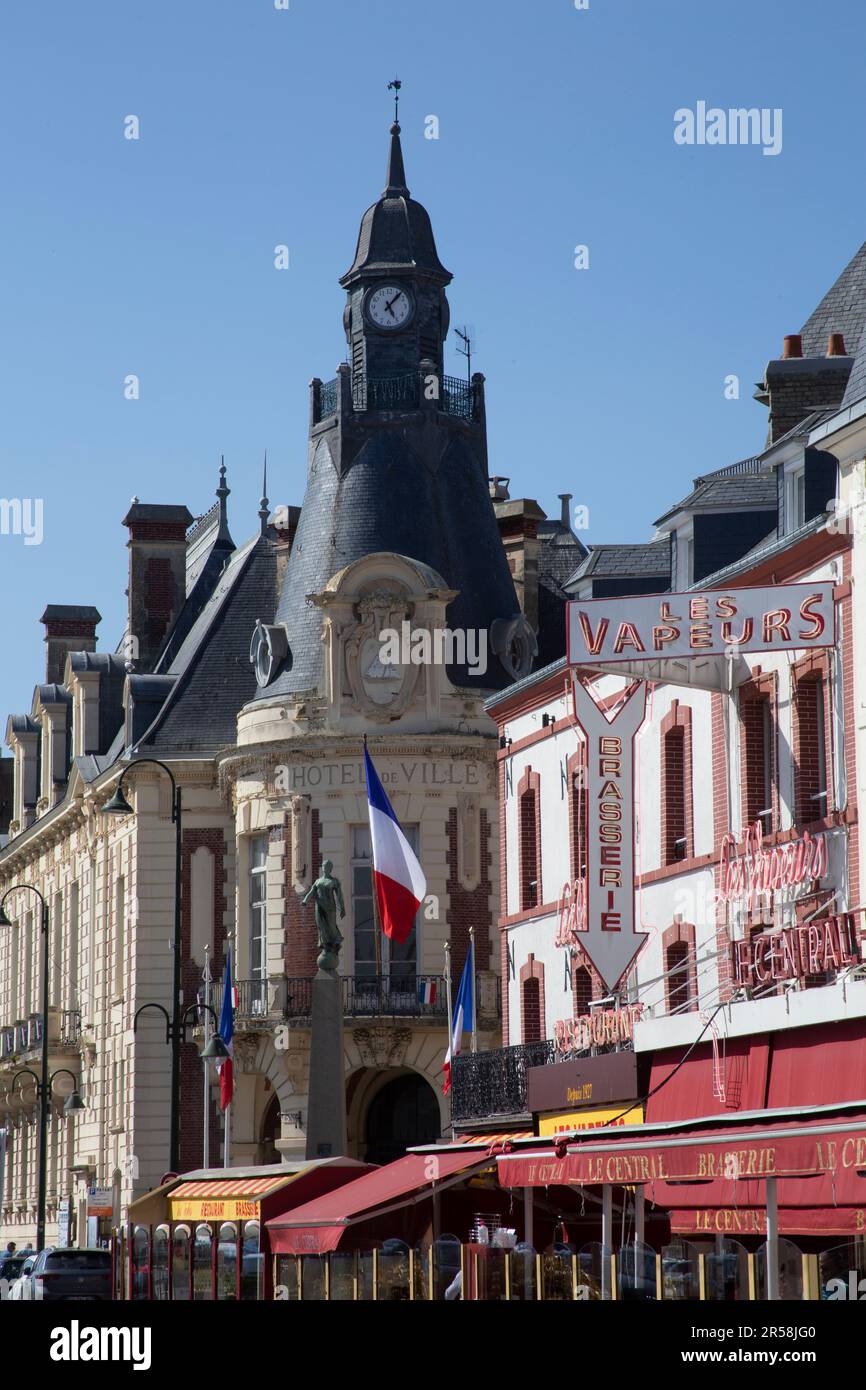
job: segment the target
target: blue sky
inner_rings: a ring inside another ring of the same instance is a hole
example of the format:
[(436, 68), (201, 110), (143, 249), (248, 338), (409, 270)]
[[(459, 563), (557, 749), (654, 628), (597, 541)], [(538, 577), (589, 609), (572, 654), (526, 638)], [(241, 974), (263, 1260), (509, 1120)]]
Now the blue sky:
[[(487, 375), (491, 470), (512, 477), (512, 495), (533, 495), (551, 513), (562, 490), (590, 508), (589, 541), (648, 539), (654, 518), (687, 489), (693, 476), (754, 452), (763, 444), (767, 417), (750, 392), (786, 332), (796, 331), (866, 235), (863, 201), (862, 5), (855, 0), (700, 0), (593, 0), (583, 13), (565, 0), (292, 0), (286, 12), (269, 0), (150, 0), (146, 4), (40, 2), (5, 6), (0, 21), (0, 497), (44, 499), (44, 543), (0, 535), (1, 713), (26, 710), (44, 667), (39, 616), (46, 602), (96, 603), (103, 615), (100, 645), (113, 648), (123, 624), (126, 565), (124, 514), (130, 499), (184, 503), (197, 515), (211, 503), (221, 452), (229, 469), (232, 530), (239, 541), (255, 527), (262, 452), (269, 449), (271, 504), (303, 500), (308, 379), (331, 376), (344, 354), (339, 276), (350, 264), (361, 212), (382, 191), (390, 110), (387, 80), (399, 72), (408, 185), (430, 211), (441, 257), (454, 274), (451, 323), (475, 326), (477, 367)], [(673, 142), (675, 109), (708, 105), (783, 108), (783, 151), (775, 158), (754, 147), (680, 147)], [(274, 270), (274, 245), (290, 246), (290, 270)], [(124, 117), (140, 117), (140, 140), (123, 139)], [(575, 245), (589, 245), (590, 269), (574, 270)], [(724, 377), (740, 376), (740, 400), (725, 400)], [(124, 377), (140, 377), (140, 399), (124, 399)], [(424, 139), (425, 116), (439, 117), (439, 140)], [(451, 340), (450, 369), (463, 371)]]

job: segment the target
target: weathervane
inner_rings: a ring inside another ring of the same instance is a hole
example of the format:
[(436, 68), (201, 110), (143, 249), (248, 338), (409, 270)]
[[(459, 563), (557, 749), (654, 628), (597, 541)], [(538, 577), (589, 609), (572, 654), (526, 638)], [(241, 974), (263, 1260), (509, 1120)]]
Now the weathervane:
[(399, 94), (403, 83), (396, 77), (388, 83), (388, 90), (394, 90), (395, 110), (394, 123), (399, 125)]

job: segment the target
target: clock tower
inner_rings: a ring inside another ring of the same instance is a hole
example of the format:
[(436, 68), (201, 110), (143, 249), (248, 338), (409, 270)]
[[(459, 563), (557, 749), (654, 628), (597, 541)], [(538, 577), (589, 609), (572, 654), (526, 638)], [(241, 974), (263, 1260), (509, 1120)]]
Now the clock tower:
[[(353, 263), (339, 281), (348, 295), (343, 319), (350, 351), (333, 380), (312, 379), (306, 488), (273, 623), (258, 626), (254, 640), (259, 703), (283, 709), (298, 728), (351, 718), (406, 724), (415, 719), (422, 686), (428, 706), (422, 721), (435, 723), (434, 687), (480, 711), (484, 695), (528, 674), (537, 651), (536, 637), (520, 608), (490, 496), (483, 375), (457, 379), (444, 374), (443, 352), (449, 314), (445, 291), (452, 277), (439, 258), (428, 213), (408, 192), (398, 122), (391, 126), (386, 186), (379, 199), (363, 213)], [(438, 662), (448, 679), (443, 683), (433, 669), (413, 685), (415, 665), (400, 677), (377, 657), (372, 629), (402, 630), (398, 614), (405, 608), (416, 628), (453, 633), (455, 640)], [(363, 595), (344, 596), (363, 570)], [(470, 645), (484, 654), (477, 662), (469, 657)], [(382, 580), (373, 584), (371, 566)]]
[(429, 361), (440, 379), (444, 372), (443, 351), (450, 318), (445, 289), (453, 277), (439, 259), (428, 212), (409, 195), (400, 140), (400, 126), (396, 119), (391, 127), (386, 186), (380, 198), (363, 214), (353, 263), (339, 282), (347, 290), (344, 324), (349, 349), (355, 409), (412, 400), (417, 391), (420, 363)]

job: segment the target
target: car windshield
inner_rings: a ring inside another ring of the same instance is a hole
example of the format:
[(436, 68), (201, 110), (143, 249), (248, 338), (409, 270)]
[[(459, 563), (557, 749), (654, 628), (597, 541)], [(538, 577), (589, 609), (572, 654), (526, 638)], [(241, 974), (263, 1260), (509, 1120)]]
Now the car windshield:
[(46, 1256), (45, 1268), (49, 1270), (91, 1270), (106, 1271), (110, 1269), (111, 1257), (108, 1251), (70, 1249), (52, 1252)]

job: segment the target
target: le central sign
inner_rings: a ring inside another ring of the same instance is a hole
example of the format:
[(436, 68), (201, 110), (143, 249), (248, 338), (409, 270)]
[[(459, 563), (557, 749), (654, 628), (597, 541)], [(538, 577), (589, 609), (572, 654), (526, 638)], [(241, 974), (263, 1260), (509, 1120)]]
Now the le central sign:
[(851, 913), (834, 917), (818, 919), (810, 923), (759, 935), (733, 943), (731, 951), (734, 980), (739, 985), (755, 987), (775, 982), (815, 976), (859, 963), (856, 926)]
[(735, 652), (768, 652), (828, 647), (835, 644), (835, 613), (832, 582), (809, 583), (607, 599), (575, 600), (567, 604), (568, 663), (581, 665), (621, 663), (666, 658), (704, 657)]

